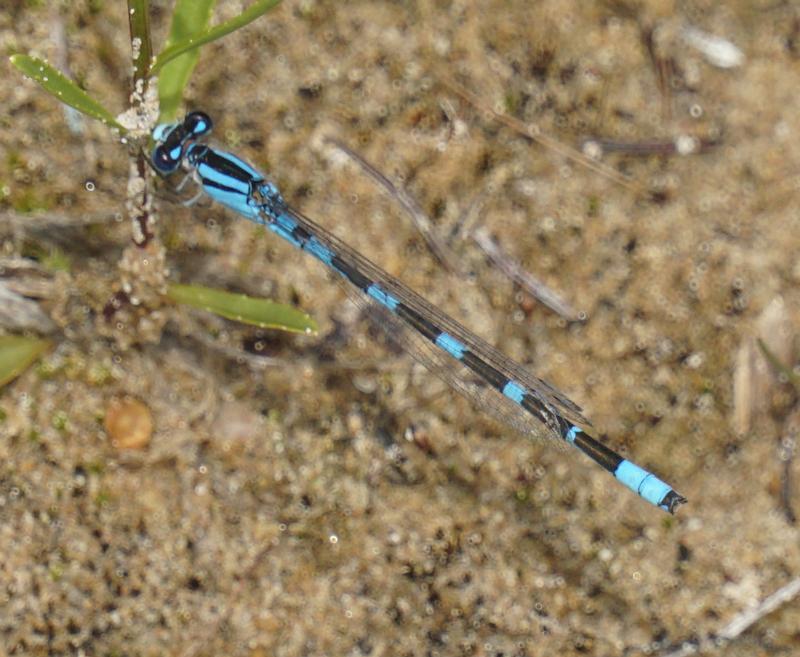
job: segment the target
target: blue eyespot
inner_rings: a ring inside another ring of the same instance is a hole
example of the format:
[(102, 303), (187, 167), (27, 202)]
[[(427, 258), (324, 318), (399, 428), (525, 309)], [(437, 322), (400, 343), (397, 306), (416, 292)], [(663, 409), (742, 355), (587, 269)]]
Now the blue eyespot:
[(213, 123), (210, 117), (205, 113), (201, 111), (194, 111), (189, 113), (188, 113), (184, 119), (183, 126), (186, 131), (195, 138), (201, 136), (210, 132), (213, 126)]
[(170, 153), (163, 145), (159, 145), (154, 150), (151, 157), (151, 161), (154, 167), (159, 173), (168, 174), (174, 172), (180, 166), (180, 149), (178, 149), (178, 157), (176, 158), (172, 157)]

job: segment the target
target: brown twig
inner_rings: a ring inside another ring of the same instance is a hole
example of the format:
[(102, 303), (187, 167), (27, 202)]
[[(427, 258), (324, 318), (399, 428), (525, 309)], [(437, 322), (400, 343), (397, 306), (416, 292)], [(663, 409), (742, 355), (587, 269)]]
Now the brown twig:
[[(569, 321), (575, 321), (583, 318), (582, 314), (577, 312), (541, 281), (527, 271), (502, 250), (483, 228), (467, 231), (471, 238), (501, 272), (543, 304)], [(407, 211), (433, 251), (447, 265), (448, 261), (452, 261), (451, 270), (460, 273), (462, 269), (449, 246), (437, 236), (431, 222), (414, 198), (403, 189), (396, 186), (385, 175), (350, 148), (333, 138), (326, 137), (325, 142), (333, 145), (353, 160), (378, 184)], [(460, 227), (451, 236), (450, 243), (455, 236), (463, 233), (464, 217), (470, 214), (477, 203), (476, 199), (467, 209), (458, 223)]]
[(384, 189), (392, 199), (396, 200), (406, 211), (431, 250), (447, 269), (458, 274), (463, 273), (457, 257), (447, 245), (436, 234), (431, 221), (414, 198), (403, 189), (398, 187), (386, 176), (359, 154), (337, 139), (330, 137), (325, 137), (323, 141), (337, 148), (360, 166), (362, 170)]
[(588, 157), (579, 151), (543, 133), (538, 129), (506, 114), (496, 111), (488, 106), (477, 96), (454, 81), (447, 78), (441, 78), (440, 83), (448, 89), (479, 110), (489, 115), (497, 121), (553, 152), (558, 154), (581, 166), (585, 167), (639, 194), (643, 191), (640, 185), (611, 167), (598, 162)]
[(740, 613), (721, 630), (719, 634), (708, 636), (702, 639), (684, 643), (681, 647), (661, 656), (663, 657), (686, 657), (715, 648), (719, 648), (737, 638), (761, 619), (792, 600), (800, 594), (800, 578), (795, 578), (787, 584), (755, 606)]
[(577, 321), (585, 319), (585, 315), (572, 307), (542, 281), (523, 268), (520, 264), (509, 256), (495, 241), (484, 227), (480, 227), (471, 233), (471, 238), (494, 264), (509, 278), (525, 290), (540, 302), (568, 321)]

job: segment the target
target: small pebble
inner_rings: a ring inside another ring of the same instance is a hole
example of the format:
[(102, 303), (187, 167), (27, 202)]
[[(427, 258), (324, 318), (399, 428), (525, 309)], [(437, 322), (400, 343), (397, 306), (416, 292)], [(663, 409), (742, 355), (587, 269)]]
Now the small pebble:
[(145, 449), (149, 443), (152, 435), (153, 426), (152, 415), (148, 407), (140, 401), (130, 397), (125, 397), (112, 400), (109, 404), (105, 417), (104, 426), (115, 447), (119, 449)]

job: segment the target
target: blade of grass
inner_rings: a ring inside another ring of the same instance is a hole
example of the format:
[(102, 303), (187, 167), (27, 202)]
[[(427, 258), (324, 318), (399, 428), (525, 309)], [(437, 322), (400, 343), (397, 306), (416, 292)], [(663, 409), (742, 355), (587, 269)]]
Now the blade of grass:
[[(172, 121), (175, 117), (183, 95), (183, 91), (199, 58), (199, 49), (196, 48), (177, 57), (165, 65), (160, 73), (158, 83), (160, 114), (160, 121), (165, 122)], [(202, 33), (207, 29), (216, 0), (177, 0), (173, 14), (170, 32), (165, 45), (167, 50), (176, 43), (183, 42)]]
[(257, 0), (240, 15), (198, 35), (170, 46), (157, 55), (156, 60), (151, 69), (151, 74), (156, 74), (170, 61), (182, 54), (198, 47), (216, 40), (250, 23), (277, 5), (282, 0)]
[(30, 338), (19, 336), (8, 335), (0, 337), (0, 387), (14, 379), (32, 364), (49, 347), (50, 342), (46, 340)]
[(171, 284), (166, 294), (172, 301), (208, 311), (229, 319), (264, 328), (272, 328), (292, 332), (309, 333), (316, 332), (318, 328), (314, 320), (306, 314), (290, 306), (266, 300), (200, 286)]
[(92, 98), (72, 81), (46, 62), (37, 58), (22, 54), (17, 54), (10, 57), (11, 63), (24, 74), (40, 84), (46, 91), (65, 104), (87, 115), (119, 130), (124, 134), (126, 129), (118, 123), (112, 114), (97, 101)]

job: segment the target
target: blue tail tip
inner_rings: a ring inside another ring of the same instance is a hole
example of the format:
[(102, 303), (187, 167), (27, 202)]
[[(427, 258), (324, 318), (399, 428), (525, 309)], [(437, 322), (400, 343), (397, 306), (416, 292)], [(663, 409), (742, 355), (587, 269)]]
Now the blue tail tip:
[(673, 490), (670, 490), (660, 502), (659, 507), (672, 514), (674, 514), (679, 506), (688, 502), (686, 498)]
[(675, 491), (670, 486), (648, 471), (630, 461), (623, 459), (619, 464), (614, 472), (614, 476), (624, 485), (652, 504), (673, 514), (680, 505), (687, 502), (685, 498)]

